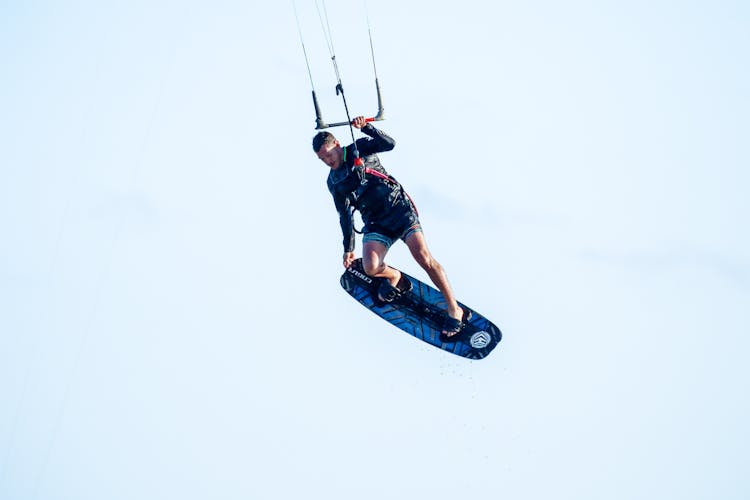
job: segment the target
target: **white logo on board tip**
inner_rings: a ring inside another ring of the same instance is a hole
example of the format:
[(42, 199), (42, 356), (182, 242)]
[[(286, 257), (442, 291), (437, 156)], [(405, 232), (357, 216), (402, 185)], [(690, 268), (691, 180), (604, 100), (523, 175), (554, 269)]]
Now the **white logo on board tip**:
[(346, 269), (348, 271), (367, 283), (371, 284), (373, 280), (368, 276), (367, 275), (360, 272), (352, 267), (350, 267)]
[(473, 334), (470, 339), (469, 343), (472, 347), (476, 349), (480, 349), (488, 346), (492, 339), (491, 335), (485, 331), (480, 331)]

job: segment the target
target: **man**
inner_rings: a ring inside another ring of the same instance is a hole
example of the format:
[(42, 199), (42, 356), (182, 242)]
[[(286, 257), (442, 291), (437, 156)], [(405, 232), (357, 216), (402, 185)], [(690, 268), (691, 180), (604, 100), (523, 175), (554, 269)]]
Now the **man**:
[[(343, 264), (348, 268), (355, 259), (353, 209), (359, 210), (365, 224), (363, 230), (363, 252), (362, 261), (365, 272), (372, 277), (384, 279), (378, 293), (380, 301), (389, 302), (410, 285), (409, 280), (402, 279), (399, 271), (386, 265), (384, 259), (391, 245), (398, 239), (402, 239), (419, 265), (424, 269), (445, 298), (448, 317), (443, 327), (443, 334), (449, 337), (458, 333), (466, 320), (465, 313), (456, 300), (443, 268), (432, 256), (427, 246), (415, 206), (400, 184), (381, 167), (377, 153), (392, 150), (395, 145), (394, 140), (361, 117), (356, 117), (351, 124), (369, 137), (357, 139), (356, 143), (343, 148), (335, 137), (328, 132), (319, 132), (313, 139), (313, 149), (321, 160), (331, 168), (327, 181), (328, 188), (332, 195), (339, 215), (344, 247)], [(355, 151), (364, 159), (364, 165), (357, 165)]]

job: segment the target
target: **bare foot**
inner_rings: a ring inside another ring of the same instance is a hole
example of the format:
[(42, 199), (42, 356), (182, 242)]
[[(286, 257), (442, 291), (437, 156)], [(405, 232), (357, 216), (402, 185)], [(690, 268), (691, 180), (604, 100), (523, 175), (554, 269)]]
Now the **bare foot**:
[(451, 325), (446, 325), (446, 328), (450, 329), (445, 329), (441, 332), (447, 337), (451, 337), (459, 333), (462, 327), (462, 321), (464, 317), (464, 312), (462, 308), (457, 305), (448, 309), (447, 313), (449, 317), (454, 319), (457, 322)]
[[(403, 276), (401, 272), (395, 269), (392, 270), (395, 272), (395, 278), (387, 279), (386, 282), (382, 282), (378, 290), (378, 299), (384, 302), (391, 302), (401, 293), (409, 290), (401, 286), (399, 286)], [(390, 286), (387, 288), (385, 287), (386, 283)]]
[(402, 275), (401, 272), (396, 269), (392, 269), (398, 274), (395, 274), (395, 277), (389, 280), (390, 285), (396, 288), (400, 280)]

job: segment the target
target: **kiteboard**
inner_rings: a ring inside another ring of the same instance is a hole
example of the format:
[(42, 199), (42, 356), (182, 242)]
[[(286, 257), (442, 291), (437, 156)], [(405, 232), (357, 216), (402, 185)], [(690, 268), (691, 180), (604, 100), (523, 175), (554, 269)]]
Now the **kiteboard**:
[(355, 260), (342, 275), (340, 281), (342, 287), (361, 304), (383, 319), (414, 337), (442, 350), (470, 359), (482, 359), (489, 355), (501, 340), (502, 334), (499, 328), (479, 313), (459, 302), (460, 306), (469, 313), (466, 323), (459, 333), (447, 338), (441, 335), (443, 323), (446, 317), (445, 299), (438, 290), (403, 272), (402, 276), (410, 282), (410, 290), (398, 293), (392, 301), (386, 302), (379, 299), (377, 294), (383, 279), (370, 277), (364, 272), (361, 258)]

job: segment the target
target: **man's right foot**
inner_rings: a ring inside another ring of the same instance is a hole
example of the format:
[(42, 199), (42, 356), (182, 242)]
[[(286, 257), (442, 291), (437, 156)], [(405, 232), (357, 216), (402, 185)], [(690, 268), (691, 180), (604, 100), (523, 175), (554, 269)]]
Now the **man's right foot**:
[(399, 270), (398, 275), (394, 280), (383, 280), (378, 290), (378, 299), (384, 302), (391, 302), (401, 294), (412, 290), (412, 282), (405, 277)]
[(392, 302), (399, 294), (399, 290), (395, 287), (390, 284), (387, 280), (383, 280), (380, 285), (378, 289), (378, 299), (382, 302)]

